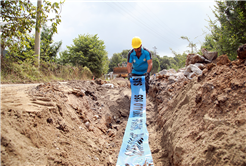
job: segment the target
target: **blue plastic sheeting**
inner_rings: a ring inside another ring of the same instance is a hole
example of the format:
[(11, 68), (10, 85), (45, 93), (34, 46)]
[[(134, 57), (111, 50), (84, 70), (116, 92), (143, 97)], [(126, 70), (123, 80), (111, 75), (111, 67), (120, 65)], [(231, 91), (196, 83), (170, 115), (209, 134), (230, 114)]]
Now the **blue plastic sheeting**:
[(131, 85), (131, 98), (130, 113), (126, 128), (123, 139), (116, 166), (125, 166), (148, 165), (154, 165), (151, 153), (148, 142), (148, 137), (149, 135), (147, 130), (146, 121), (146, 96), (145, 83), (145, 79), (144, 75), (139, 77), (134, 77), (130, 79)]

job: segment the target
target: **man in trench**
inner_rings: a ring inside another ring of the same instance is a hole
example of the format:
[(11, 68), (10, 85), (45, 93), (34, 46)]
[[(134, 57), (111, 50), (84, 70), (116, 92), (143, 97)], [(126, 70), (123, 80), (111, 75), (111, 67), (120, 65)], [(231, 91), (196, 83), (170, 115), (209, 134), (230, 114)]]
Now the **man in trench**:
[(142, 40), (138, 37), (134, 37), (132, 40), (132, 45), (133, 49), (128, 53), (127, 63), (128, 79), (131, 80), (129, 79), (133, 76), (145, 76), (145, 82), (146, 90), (146, 94), (148, 94), (149, 89), (149, 85), (150, 73), (152, 69), (152, 59), (150, 51), (143, 47), (142, 46)]

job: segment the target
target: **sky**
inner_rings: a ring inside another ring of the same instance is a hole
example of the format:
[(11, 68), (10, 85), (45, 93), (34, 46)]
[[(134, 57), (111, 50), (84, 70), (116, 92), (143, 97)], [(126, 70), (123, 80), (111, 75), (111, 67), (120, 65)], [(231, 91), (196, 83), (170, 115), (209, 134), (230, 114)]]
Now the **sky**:
[(208, 22), (209, 18), (215, 21), (215, 17), (213, 13), (215, 2), (211, 0), (209, 1), (184, 1), (186, 0), (174, 1), (161, 0), (157, 1), (153, 0), (144, 1), (138, 0), (107, 0), (100, 0), (96, 1), (92, 0), (66, 0), (62, 7), (61, 18), (62, 22), (58, 26), (58, 34), (54, 35), (54, 42), (62, 41), (61, 51), (66, 50), (68, 45), (69, 46), (73, 45), (73, 39), (78, 38), (79, 35), (93, 35), (98, 34), (99, 40), (103, 40), (110, 59), (114, 53), (119, 53), (126, 49), (131, 49), (131, 41), (134, 36), (139, 36), (142, 40), (142, 45), (149, 50), (152, 51), (156, 50), (157, 54), (161, 56), (175, 57), (171, 50), (181, 54), (186, 50), (190, 50), (188, 41), (180, 38), (183, 36), (187, 36), (191, 42), (197, 44), (197, 48), (199, 49), (209, 31), (206, 27), (210, 24)]

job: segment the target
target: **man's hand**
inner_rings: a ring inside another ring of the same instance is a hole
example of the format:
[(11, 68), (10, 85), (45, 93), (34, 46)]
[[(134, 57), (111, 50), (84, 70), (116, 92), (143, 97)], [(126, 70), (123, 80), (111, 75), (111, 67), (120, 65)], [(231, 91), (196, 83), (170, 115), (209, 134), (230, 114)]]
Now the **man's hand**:
[(132, 73), (128, 73), (128, 78), (129, 82), (131, 77), (132, 77)]
[(150, 76), (150, 73), (146, 72), (145, 74), (144, 72), (145, 79), (148, 80), (149, 80)]

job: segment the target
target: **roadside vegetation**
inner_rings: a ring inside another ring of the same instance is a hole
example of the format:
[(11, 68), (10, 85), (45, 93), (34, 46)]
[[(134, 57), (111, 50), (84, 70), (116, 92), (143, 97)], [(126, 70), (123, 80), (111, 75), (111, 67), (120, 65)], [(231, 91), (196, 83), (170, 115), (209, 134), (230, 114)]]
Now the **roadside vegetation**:
[[(99, 38), (97, 34), (93, 35), (89, 34), (78, 35), (78, 37), (73, 40), (73, 44), (63, 51), (59, 51), (63, 41), (53, 42), (53, 36), (57, 31), (57, 27), (61, 21), (60, 15), (60, 7), (64, 2), (56, 3), (51, 3), (45, 0), (41, 12), (41, 19), (36, 19), (37, 7), (27, 0), (20, 1), (1, 1), (2, 21), (8, 24), (1, 26), (1, 83), (16, 83), (39, 82), (43, 82), (67, 80), (82, 80), (96, 78), (104, 78), (103, 75), (113, 71), (113, 67), (115, 67), (122, 63), (127, 61), (127, 55), (130, 50), (123, 50), (119, 53), (114, 53), (109, 60), (108, 55), (105, 49), (106, 47), (103, 40)], [(219, 56), (226, 53), (230, 60), (235, 60), (237, 55), (236, 51), (239, 46), (246, 43), (246, 1), (216, 1), (214, 13), (217, 20), (208, 19), (208, 29), (210, 33), (206, 34), (205, 41), (199, 49), (193, 41), (185, 36), (180, 37), (187, 41), (187, 46), (190, 49), (182, 53), (178, 53), (171, 49), (174, 55), (173, 57), (164, 56), (158, 55), (152, 51), (153, 65), (152, 75), (164, 69), (173, 69), (177, 70), (184, 67), (186, 59), (188, 54), (202, 54), (200, 49), (205, 48), (209, 51), (217, 51)], [(40, 60), (35, 53), (34, 49), (35, 45), (35, 36), (31, 33), (34, 28), (41, 27)], [(55, 12), (54, 18), (48, 19), (48, 13)]]
[(30, 83), (43, 82), (58, 81), (79, 80), (86, 80), (94, 78), (92, 73), (88, 67), (74, 66), (68, 64), (64, 65), (58, 64), (54, 62), (49, 62), (41, 61), (40, 66), (41, 67), (37, 67), (37, 60), (27, 60), (23, 61), (20, 63), (12, 61), (9, 61), (4, 59), (1, 63), (1, 83)]

